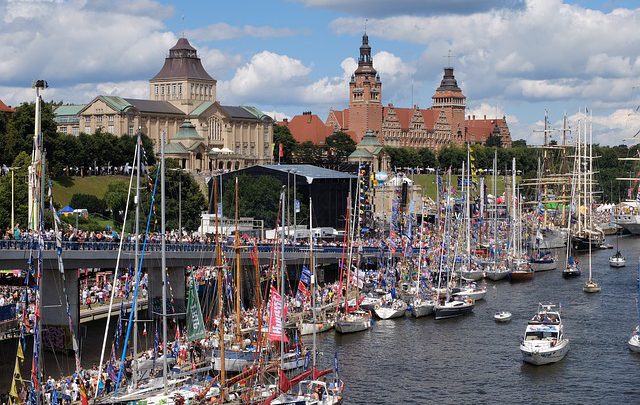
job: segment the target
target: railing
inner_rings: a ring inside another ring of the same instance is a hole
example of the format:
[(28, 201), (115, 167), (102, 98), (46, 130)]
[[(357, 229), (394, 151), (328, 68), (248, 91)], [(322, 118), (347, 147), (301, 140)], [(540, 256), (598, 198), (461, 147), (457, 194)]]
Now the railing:
[[(116, 241), (92, 242), (62, 241), (62, 250), (91, 251), (118, 251), (120, 243)], [(215, 252), (215, 244), (211, 243), (166, 243), (166, 252)], [(38, 250), (38, 246), (37, 241), (29, 240), (0, 240), (0, 250)], [(315, 245), (313, 250), (317, 253), (322, 253), (341, 254), (343, 249), (341, 246), (333, 246)], [(298, 246), (288, 245), (285, 248), (285, 253), (290, 253), (309, 252), (309, 246), (303, 245)], [(363, 247), (361, 253), (366, 254), (378, 254), (388, 252), (386, 248), (372, 247)], [(146, 244), (146, 252), (161, 251), (161, 242), (151, 242)], [(274, 249), (274, 245), (268, 244), (258, 244), (257, 249), (260, 253), (272, 252)], [(43, 250), (51, 251), (56, 249), (56, 241), (44, 241)], [(122, 247), (123, 251), (135, 251), (135, 242), (123, 242)], [(233, 251), (233, 244), (226, 244), (222, 247), (225, 252), (229, 252)], [(141, 250), (144, 244), (140, 242), (139, 246)], [(275, 249), (279, 249), (278, 245)]]

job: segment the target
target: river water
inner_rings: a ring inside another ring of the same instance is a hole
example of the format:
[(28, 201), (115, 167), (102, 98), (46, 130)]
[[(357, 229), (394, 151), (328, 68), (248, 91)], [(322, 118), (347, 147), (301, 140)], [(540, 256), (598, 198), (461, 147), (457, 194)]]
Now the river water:
[[(640, 356), (627, 350), (627, 341), (637, 322), (635, 300), (640, 239), (633, 237), (620, 237), (620, 249), (627, 258), (627, 267), (616, 269), (608, 267), (608, 257), (616, 251), (600, 250), (593, 253), (593, 276), (601, 285), (602, 293), (588, 295), (581, 290), (587, 278), (588, 255), (579, 256), (584, 271), (580, 278), (562, 279), (561, 269), (536, 274), (532, 281), (512, 284), (507, 281), (487, 282), (487, 299), (478, 302), (471, 316), (436, 321), (431, 317), (417, 319), (410, 317), (382, 321), (378, 320), (370, 330), (359, 334), (339, 335), (332, 331), (318, 336), (323, 365), (331, 366), (335, 352), (338, 353), (340, 374), (346, 385), (345, 402), (349, 404), (512, 403), (640, 403), (638, 380), (640, 376)], [(539, 302), (561, 304), (566, 337), (570, 340), (570, 352), (560, 363), (544, 366), (532, 366), (522, 362), (519, 347), (528, 319), (535, 313)], [(513, 315), (512, 322), (505, 324), (494, 323), (493, 314), (499, 310), (509, 310)], [(615, 245), (615, 237), (607, 241)]]
[[(564, 280), (559, 270), (535, 274), (533, 281), (513, 284), (506, 281), (488, 282), (486, 299), (478, 302), (472, 314), (465, 317), (436, 321), (431, 317), (416, 319), (409, 316), (394, 320), (376, 321), (372, 329), (359, 334), (341, 335), (331, 331), (318, 336), (318, 348), (322, 353), (319, 360), (321, 366), (331, 368), (336, 351), (339, 359), (340, 375), (346, 384), (345, 404), (501, 403), (640, 403), (640, 391), (637, 387), (640, 370), (640, 356), (629, 351), (626, 343), (637, 322), (635, 309), (636, 285), (640, 238), (628, 236), (620, 238), (620, 249), (627, 258), (627, 267), (616, 269), (608, 267), (608, 258), (614, 250), (598, 250), (593, 253), (594, 278), (601, 284), (602, 293), (588, 295), (581, 290), (586, 278), (588, 255), (579, 256), (584, 273), (580, 278)], [(528, 320), (536, 311), (538, 302), (561, 303), (566, 335), (570, 340), (570, 350), (566, 358), (557, 364), (537, 367), (522, 363), (518, 344)], [(83, 328), (83, 366), (97, 365), (104, 331), (104, 321), (96, 321)], [(7, 361), (1, 368), (2, 388), (9, 382), (15, 354), (15, 340), (0, 345), (0, 352)], [(49, 373), (56, 374), (56, 369), (73, 369), (73, 358), (66, 356), (53, 356), (47, 352), (45, 359)], [(505, 324), (494, 323), (493, 314), (499, 310), (507, 310), (513, 313), (512, 322)], [(153, 333), (150, 329), (145, 339), (141, 336), (140, 348), (153, 347)], [(615, 245), (615, 237), (607, 241)]]

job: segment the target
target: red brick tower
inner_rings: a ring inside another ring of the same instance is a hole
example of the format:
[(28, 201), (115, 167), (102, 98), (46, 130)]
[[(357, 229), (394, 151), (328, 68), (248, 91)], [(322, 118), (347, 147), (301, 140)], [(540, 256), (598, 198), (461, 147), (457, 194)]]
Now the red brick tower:
[(361, 140), (367, 130), (371, 128), (380, 140), (383, 119), (382, 114), (381, 89), (382, 85), (379, 76), (373, 66), (373, 60), (371, 56), (371, 48), (368, 43), (368, 37), (366, 33), (362, 36), (362, 44), (360, 48), (360, 54), (358, 62), (358, 66), (351, 78), (349, 85), (349, 122), (348, 129), (354, 133), (358, 140)]
[(451, 137), (450, 141), (457, 144), (461, 144), (465, 142), (464, 136), (465, 108), (465, 102), (466, 98), (459, 87), (455, 78), (452, 67), (445, 67), (444, 74), (441, 83), (432, 98), (433, 108), (439, 110), (443, 110), (451, 127)]

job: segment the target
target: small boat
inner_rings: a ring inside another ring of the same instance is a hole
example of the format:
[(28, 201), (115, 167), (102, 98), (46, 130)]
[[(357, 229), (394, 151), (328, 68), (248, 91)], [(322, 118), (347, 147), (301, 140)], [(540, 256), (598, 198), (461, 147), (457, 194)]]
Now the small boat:
[(568, 278), (577, 277), (581, 275), (581, 271), (576, 260), (571, 256), (570, 256), (567, 261), (567, 265), (564, 270), (563, 269), (562, 275), (564, 278)]
[(592, 260), (591, 247), (589, 248), (588, 267), (588, 274), (589, 276), (587, 281), (583, 287), (583, 291), (587, 293), (596, 293), (601, 291), (601, 287), (599, 285), (592, 277)]
[(503, 266), (493, 267), (495, 266), (493, 266), (486, 270), (485, 271), (485, 277), (491, 279), (492, 281), (496, 281), (504, 279), (510, 276), (511, 272), (511, 270)]
[(483, 278), (484, 274), (483, 270), (477, 269), (473, 269), (469, 271), (465, 270), (461, 270), (461, 277), (464, 279), (472, 281), (477, 281)]
[(569, 350), (569, 340), (564, 337), (563, 325), (560, 314), (560, 310), (554, 305), (548, 304), (539, 304), (538, 311), (528, 323), (526, 329), (524, 337), (520, 344), (520, 350), (523, 357), (523, 361), (535, 365), (543, 365), (557, 362), (563, 359)]
[(407, 308), (407, 304), (403, 301), (399, 299), (395, 299), (393, 300), (382, 304), (375, 307), (374, 310), (375, 314), (381, 319), (389, 319), (396, 318), (404, 316), (405, 312)]
[(603, 244), (599, 245), (599, 249), (605, 250), (608, 249), (613, 249), (613, 245), (605, 243), (601, 243)]
[(486, 288), (481, 288), (477, 287), (475, 283), (472, 283), (462, 288), (458, 291), (453, 293), (453, 296), (458, 297), (463, 297), (470, 298), (475, 301), (484, 299), (487, 291)]
[(622, 256), (621, 252), (617, 251), (615, 255), (611, 256), (609, 259), (609, 263), (610, 267), (618, 268), (626, 266), (626, 260), (624, 256)]
[(411, 312), (413, 316), (417, 318), (420, 317), (427, 316), (433, 313), (433, 310), (435, 303), (433, 300), (419, 298), (415, 298), (411, 307)]
[(338, 318), (335, 323), (335, 327), (336, 331), (343, 334), (363, 331), (371, 328), (372, 323), (371, 316), (370, 312), (366, 311), (356, 310), (356, 311), (343, 315)]
[(510, 275), (510, 281), (515, 282), (532, 280), (535, 273), (528, 262), (521, 260), (516, 260), (513, 264), (513, 268)]
[(437, 320), (460, 316), (469, 313), (471, 313), (475, 305), (472, 299), (467, 299), (465, 300), (449, 300), (443, 303), (437, 303), (434, 307), (434, 311), (435, 319)]
[(328, 319), (323, 321), (318, 321), (314, 324), (312, 320), (307, 320), (300, 322), (299, 326), (300, 334), (301, 336), (306, 335), (311, 335), (314, 333), (321, 333), (329, 330), (334, 327), (335, 321), (331, 319)]
[(507, 311), (499, 311), (494, 314), (494, 320), (497, 322), (508, 322), (510, 321), (512, 317), (512, 313)]
[(587, 281), (583, 287), (583, 291), (587, 293), (596, 293), (601, 291), (601, 287), (598, 284), (598, 283), (591, 279)]
[(557, 269), (558, 261), (554, 256), (549, 253), (541, 253), (541, 254), (531, 258), (530, 260), (530, 264), (534, 271), (537, 272), (553, 270)]

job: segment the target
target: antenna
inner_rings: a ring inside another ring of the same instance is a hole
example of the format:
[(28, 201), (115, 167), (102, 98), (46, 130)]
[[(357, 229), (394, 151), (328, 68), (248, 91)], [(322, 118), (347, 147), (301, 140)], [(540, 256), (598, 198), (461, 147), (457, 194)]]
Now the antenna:
[(182, 38), (185, 38), (185, 16), (184, 14), (181, 16), (183, 29), (182, 32)]
[(450, 48), (448, 51), (448, 54), (445, 56), (442, 57), (447, 58), (447, 67), (452, 67), (451, 62), (451, 58), (457, 56), (453, 54), (452, 55), (452, 51)]
[(367, 26), (368, 18), (365, 18), (364, 27), (364, 34), (366, 34)]

